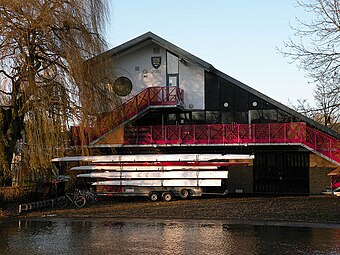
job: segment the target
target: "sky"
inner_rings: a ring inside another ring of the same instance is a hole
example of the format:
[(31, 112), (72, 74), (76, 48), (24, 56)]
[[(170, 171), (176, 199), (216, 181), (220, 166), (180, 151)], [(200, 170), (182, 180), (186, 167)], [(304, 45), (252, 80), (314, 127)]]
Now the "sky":
[(296, 0), (170, 0), (109, 0), (111, 5), (110, 20), (107, 30), (106, 38), (110, 49), (150, 31), (181, 48), (209, 63), (217, 69), (268, 96), (288, 106), (297, 105), (297, 99), (306, 99), (313, 105), (313, 84), (305, 77), (306, 73), (298, 68), (296, 63), (290, 63), (291, 59), (284, 57), (277, 49), (284, 49), (284, 42), (293, 37), (293, 32), (290, 26), (296, 24), (296, 18), (307, 20), (312, 16), (296, 5)]

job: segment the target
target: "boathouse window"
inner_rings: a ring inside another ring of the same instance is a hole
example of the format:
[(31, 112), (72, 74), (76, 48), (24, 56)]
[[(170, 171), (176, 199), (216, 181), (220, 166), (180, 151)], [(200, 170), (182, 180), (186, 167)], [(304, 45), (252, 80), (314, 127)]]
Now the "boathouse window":
[(222, 124), (229, 124), (233, 123), (233, 112), (222, 112)]
[(174, 86), (178, 87), (179, 85), (179, 61), (178, 57), (174, 55), (169, 52), (167, 52), (167, 66), (166, 85), (169, 86)]
[(175, 114), (167, 114), (166, 118), (167, 124), (168, 125), (177, 125), (177, 114), (173, 113)]
[(287, 123), (291, 122), (292, 120), (292, 116), (291, 116), (285, 112), (281, 110), (278, 110), (278, 122)]
[(277, 111), (276, 109), (272, 109), (270, 110), (250, 110), (249, 112), (251, 120), (251, 123), (270, 123), (277, 122)]
[(221, 115), (219, 111), (206, 111), (206, 123), (209, 124), (220, 124), (221, 122)]
[(198, 111), (200, 112), (192, 112), (192, 120), (194, 124), (205, 124), (205, 113), (202, 111)]
[(179, 73), (178, 60), (179, 60), (177, 56), (174, 55), (169, 52), (167, 52), (167, 74), (177, 74)]
[(180, 113), (180, 124), (190, 124), (190, 113), (188, 112), (186, 113)]
[(241, 111), (243, 112), (235, 112), (234, 121), (234, 123), (241, 124), (246, 124), (250, 123), (248, 121), (248, 112), (247, 112)]

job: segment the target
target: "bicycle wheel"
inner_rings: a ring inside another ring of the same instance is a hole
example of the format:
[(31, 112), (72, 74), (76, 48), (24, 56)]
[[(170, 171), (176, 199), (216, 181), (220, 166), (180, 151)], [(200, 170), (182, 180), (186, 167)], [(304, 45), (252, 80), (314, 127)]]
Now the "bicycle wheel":
[(62, 207), (60, 208), (66, 207), (68, 203), (68, 198), (67, 200), (66, 196), (60, 196), (62, 197), (58, 197), (57, 200), (57, 206)]
[(84, 195), (76, 195), (74, 199), (74, 203), (77, 207), (81, 207), (85, 205), (86, 201), (86, 199)]
[(95, 203), (97, 200), (97, 195), (94, 193), (89, 192), (86, 197), (87, 202), (89, 202), (91, 204)]

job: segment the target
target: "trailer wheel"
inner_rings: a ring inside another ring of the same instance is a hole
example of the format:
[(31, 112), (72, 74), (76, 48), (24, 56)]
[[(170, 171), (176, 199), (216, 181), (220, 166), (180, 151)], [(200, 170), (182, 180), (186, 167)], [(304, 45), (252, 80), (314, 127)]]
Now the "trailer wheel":
[(163, 195), (163, 200), (167, 202), (171, 201), (173, 197), (172, 193), (170, 192), (164, 192)]
[(150, 200), (154, 202), (158, 200), (159, 198), (159, 194), (155, 192), (153, 192), (149, 194), (149, 196)]
[(180, 197), (183, 199), (188, 199), (190, 195), (190, 191), (186, 189), (182, 189), (180, 192)]

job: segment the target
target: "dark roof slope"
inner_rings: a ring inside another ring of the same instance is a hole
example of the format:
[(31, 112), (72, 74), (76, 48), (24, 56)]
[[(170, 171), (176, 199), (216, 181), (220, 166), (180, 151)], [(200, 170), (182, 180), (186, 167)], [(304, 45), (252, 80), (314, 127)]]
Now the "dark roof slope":
[(184, 60), (197, 65), (201, 67), (206, 71), (211, 72), (245, 90), (268, 102), (278, 108), (299, 119), (302, 121), (307, 123), (311, 126), (339, 139), (340, 139), (340, 134), (322, 125), (303, 115), (275, 100), (267, 96), (245, 84), (220, 71), (216, 69), (210, 64), (186, 51), (171, 43), (158, 36), (151, 32), (148, 32), (140, 36), (110, 50), (98, 56), (99, 57), (106, 57), (110, 56), (115, 57), (119, 56), (133, 49), (138, 46), (153, 43), (157, 44), (166, 49), (178, 55), (178, 57)]

